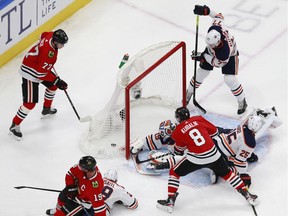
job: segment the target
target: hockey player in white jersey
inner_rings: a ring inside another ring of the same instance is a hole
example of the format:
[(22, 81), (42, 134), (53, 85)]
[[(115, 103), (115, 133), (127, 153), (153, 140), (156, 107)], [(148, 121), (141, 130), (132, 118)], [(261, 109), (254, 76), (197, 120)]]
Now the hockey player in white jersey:
[(192, 59), (200, 62), (200, 66), (197, 71), (196, 82), (193, 76), (188, 87), (186, 100), (188, 104), (193, 94), (194, 88), (199, 88), (203, 82), (208, 76), (214, 67), (221, 68), (222, 72), (224, 76), (224, 81), (238, 101), (238, 110), (237, 112), (239, 115), (244, 113), (247, 107), (244, 91), (242, 86), (239, 82), (236, 76), (238, 73), (239, 62), (238, 58), (239, 54), (234, 37), (230, 35), (227, 29), (224, 29), (223, 24), (224, 18), (221, 13), (217, 13), (213, 11), (207, 6), (195, 5), (194, 14), (198, 15), (209, 16), (213, 19), (211, 27), (208, 30), (205, 41), (206, 41), (206, 47), (204, 51), (200, 54), (192, 53)]
[[(274, 108), (261, 110), (262, 109), (254, 109), (247, 117), (236, 129), (225, 129), (218, 126), (219, 135), (215, 136), (213, 140), (220, 151), (225, 157), (231, 169), (237, 174), (239, 174), (245, 185), (249, 187), (251, 184), (251, 178), (248, 172), (248, 162), (254, 162), (258, 160), (257, 155), (253, 153), (255, 149), (257, 139), (269, 128), (275, 128), (281, 125), (282, 122), (278, 116), (275, 108)], [(143, 140), (136, 141), (136, 148), (131, 143), (131, 147), (134, 152), (144, 149), (151, 150), (148, 156), (150, 158), (159, 158), (152, 160), (148, 167), (156, 170), (167, 169), (174, 166), (179, 161), (183, 158), (183, 156), (173, 155), (168, 155), (161, 157), (162, 153), (156, 150), (161, 148), (167, 144), (162, 140), (169, 140), (170, 144), (175, 142), (171, 139), (169, 131), (171, 120), (167, 120), (160, 123), (158, 134), (166, 139), (153, 139), (156, 135), (149, 135)], [(152, 150), (150, 143), (155, 143), (158, 145), (152, 145), (157, 147)], [(212, 172), (211, 177), (215, 178)], [(215, 179), (211, 182), (217, 181)]]
[(107, 210), (106, 215), (110, 215), (111, 214), (111, 210), (114, 204), (122, 204), (128, 208), (129, 209), (136, 209), (138, 206), (138, 201), (135, 197), (125, 190), (125, 188), (117, 183), (118, 179), (118, 175), (116, 171), (114, 170), (108, 170), (104, 175), (104, 187), (102, 191), (102, 193), (105, 199), (106, 207)]
[(159, 126), (159, 132), (155, 133), (156, 134), (151, 134), (147, 136), (143, 139), (137, 138), (131, 142), (130, 147), (131, 152), (132, 154), (136, 154), (140, 151), (144, 150), (145, 149), (150, 151), (152, 150), (156, 150), (160, 149), (164, 146), (168, 148), (169, 150), (169, 146), (173, 146), (175, 142), (174, 141), (171, 137), (172, 131), (176, 128), (176, 124), (170, 120), (166, 120), (162, 122), (161, 122)]

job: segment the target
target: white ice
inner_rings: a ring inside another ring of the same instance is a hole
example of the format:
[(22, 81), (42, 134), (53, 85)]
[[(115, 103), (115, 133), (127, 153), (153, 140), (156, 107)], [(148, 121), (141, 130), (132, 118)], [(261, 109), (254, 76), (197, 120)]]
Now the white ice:
[[(279, 115), (285, 123), (278, 128), (269, 132), (270, 136), (269, 140), (270, 148), (266, 155), (260, 158), (258, 163), (250, 172), (253, 179), (251, 191), (257, 194), (261, 202), (256, 208), (259, 216), (287, 216), (287, 78), (287, 1), (279, 0), (272, 1), (248, 0), (199, 1), (147, 0), (95, 0), (57, 27), (66, 30), (69, 36), (69, 42), (59, 53), (56, 70), (69, 85), (68, 91), (78, 111), (81, 116), (92, 115), (104, 107), (113, 92), (118, 64), (124, 53), (128, 52), (131, 56), (146, 47), (164, 41), (173, 40), (186, 41), (188, 54), (194, 49), (195, 37), (195, 18), (193, 10), (195, 4), (206, 4), (215, 10), (223, 13), (226, 18), (226, 24), (236, 39), (240, 53), (240, 62), (239, 79), (245, 88), (247, 100), (250, 107), (268, 108), (276, 106)], [(8, 129), (15, 114), (21, 103), (21, 78), (17, 72), (25, 52), (23, 52), (6, 65), (0, 68), (0, 159), (1, 181), (0, 185), (1, 199), (0, 216), (24, 215), (28, 216), (45, 215), (45, 209), (55, 207), (57, 193), (26, 189), (16, 190), (14, 186), (24, 185), (55, 189), (62, 189), (64, 185), (64, 177), (67, 170), (79, 160), (84, 153), (79, 149), (79, 138), (88, 128), (88, 123), (79, 123), (64, 93), (59, 91), (55, 97), (54, 106), (59, 109), (57, 115), (49, 119), (40, 119), (44, 88), (40, 87), (40, 102), (20, 126), (25, 138), (21, 141), (17, 141), (8, 136)], [(226, 183), (221, 182), (216, 185), (197, 188), (181, 185), (173, 215), (222, 216), (253, 216), (253, 211), (247, 202)], [(118, 206), (113, 209), (113, 215), (159, 216), (168, 214), (156, 208), (156, 200), (167, 198), (167, 179), (155, 177), (142, 176), (126, 168), (131, 162), (119, 158), (109, 160), (97, 159), (99, 168), (103, 172), (113, 167), (119, 174), (119, 184), (123, 185), (139, 199), (139, 208), (133, 211)], [(237, 103), (223, 81), (220, 70), (214, 70), (198, 91), (198, 102), (210, 112), (221, 114), (236, 119)], [(200, 17), (199, 36), (199, 50), (204, 48), (204, 35), (211, 21), (210, 17)], [(193, 62), (188, 60), (188, 79), (192, 76)]]

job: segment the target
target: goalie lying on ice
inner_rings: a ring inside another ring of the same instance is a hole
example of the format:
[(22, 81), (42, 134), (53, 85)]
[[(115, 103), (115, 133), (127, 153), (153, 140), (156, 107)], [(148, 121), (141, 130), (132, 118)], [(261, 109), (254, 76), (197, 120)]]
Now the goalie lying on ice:
[[(212, 139), (220, 151), (225, 157), (230, 167), (235, 173), (239, 174), (241, 178), (248, 187), (251, 185), (251, 178), (248, 172), (248, 162), (254, 162), (258, 161), (258, 156), (253, 153), (255, 149), (257, 141), (268, 128), (275, 128), (281, 125), (282, 122), (278, 116), (275, 107), (267, 109), (254, 109), (243, 122), (234, 129), (226, 129), (218, 127), (219, 134)], [(131, 150), (132, 154), (136, 154), (141, 150), (151, 150), (147, 157), (152, 158), (147, 168), (159, 170), (160, 169), (168, 169), (172, 167), (184, 157), (172, 154), (161, 157), (164, 153), (155, 150), (165, 147), (169, 149), (167, 150), (173, 151), (174, 140), (171, 138), (171, 134), (176, 125), (171, 120), (167, 120), (160, 123), (159, 132), (155, 134), (151, 134), (142, 139), (138, 138), (131, 143)]]

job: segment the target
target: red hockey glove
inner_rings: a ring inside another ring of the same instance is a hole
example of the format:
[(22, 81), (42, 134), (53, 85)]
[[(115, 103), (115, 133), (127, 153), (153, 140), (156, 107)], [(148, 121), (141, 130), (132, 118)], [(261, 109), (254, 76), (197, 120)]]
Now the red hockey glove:
[(192, 51), (191, 55), (191, 59), (197, 61), (199, 61), (201, 63), (205, 63), (206, 61), (205, 57), (204, 56), (204, 51), (203, 53), (197, 52), (199, 53), (195, 54), (195, 51)]
[(194, 14), (207, 16), (208, 15), (210, 14), (210, 9), (209, 7), (205, 5), (203, 6), (199, 5), (195, 5), (194, 11), (193, 9)]
[(60, 90), (64, 90), (68, 88), (68, 84), (63, 80), (62, 80), (58, 77), (54, 80), (53, 84), (54, 82), (54, 86), (55, 84)]

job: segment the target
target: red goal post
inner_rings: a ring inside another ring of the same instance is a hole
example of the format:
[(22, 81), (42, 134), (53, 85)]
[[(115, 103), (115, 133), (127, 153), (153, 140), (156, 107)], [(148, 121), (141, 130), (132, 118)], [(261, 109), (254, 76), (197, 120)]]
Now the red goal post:
[(106, 106), (94, 116), (90, 124), (89, 130), (82, 138), (80, 144), (81, 149), (86, 153), (92, 155), (97, 158), (109, 158), (118, 155), (125, 155), (126, 159), (130, 159), (130, 143), (135, 137), (139, 137), (143, 138), (150, 133), (156, 133), (160, 122), (167, 119), (174, 120), (174, 110), (180, 106), (186, 106), (186, 44), (182, 41), (168, 41), (153, 45), (141, 51), (131, 58), (126, 63), (117, 73), (117, 83), (113, 94)]

